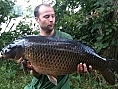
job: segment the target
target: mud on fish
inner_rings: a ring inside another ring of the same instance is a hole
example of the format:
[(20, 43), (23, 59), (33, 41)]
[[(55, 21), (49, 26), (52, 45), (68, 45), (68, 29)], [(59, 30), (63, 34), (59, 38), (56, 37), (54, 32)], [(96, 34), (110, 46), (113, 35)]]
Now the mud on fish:
[[(31, 62), (36, 72), (43, 74), (48, 75), (49, 80), (56, 85), (57, 85), (58, 81), (55, 76), (62, 75), (71, 74), (76, 72), (77, 70), (77, 65), (82, 62), (82, 63), (86, 63), (87, 65), (91, 65), (93, 68), (94, 69), (99, 71), (103, 76), (108, 83), (114, 85), (115, 83), (115, 77), (114, 72), (118, 73), (118, 61), (116, 60), (112, 60), (104, 58), (98, 55), (92, 48), (81, 43), (73, 40), (64, 39), (55, 37), (37, 36), (26, 36), (19, 38), (9, 44), (2, 49), (0, 53), (0, 57), (7, 59), (10, 59), (16, 61), (23, 61), (25, 60)], [(24, 65), (27, 63), (25, 62), (23, 62), (24, 69), (26, 69)]]

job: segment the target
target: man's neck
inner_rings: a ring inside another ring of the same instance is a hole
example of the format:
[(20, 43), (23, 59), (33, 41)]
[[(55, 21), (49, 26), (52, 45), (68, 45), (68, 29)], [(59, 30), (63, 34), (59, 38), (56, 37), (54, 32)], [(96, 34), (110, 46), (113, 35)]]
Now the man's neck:
[(54, 28), (51, 32), (47, 32), (44, 30), (40, 29), (40, 33), (38, 33), (42, 36), (52, 36), (54, 33)]

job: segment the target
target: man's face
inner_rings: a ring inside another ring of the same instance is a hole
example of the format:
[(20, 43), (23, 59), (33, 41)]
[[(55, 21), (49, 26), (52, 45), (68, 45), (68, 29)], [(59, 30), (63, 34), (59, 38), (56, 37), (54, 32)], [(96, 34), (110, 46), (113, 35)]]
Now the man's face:
[(51, 7), (41, 6), (39, 10), (39, 17), (36, 17), (36, 20), (39, 24), (41, 28), (41, 29), (45, 30), (47, 32), (51, 32), (54, 28), (55, 20), (55, 16), (54, 9)]

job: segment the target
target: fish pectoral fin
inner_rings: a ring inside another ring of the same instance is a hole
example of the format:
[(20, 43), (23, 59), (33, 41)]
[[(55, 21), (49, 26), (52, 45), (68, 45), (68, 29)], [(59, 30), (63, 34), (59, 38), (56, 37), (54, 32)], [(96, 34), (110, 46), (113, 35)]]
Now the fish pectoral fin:
[(20, 59), (23, 55), (23, 49), (20, 47), (18, 47), (18, 51), (16, 51), (16, 55), (14, 59), (16, 60)]
[(21, 65), (23, 69), (23, 72), (26, 74), (28, 74), (27, 62), (24, 58), (21, 62)]
[(51, 75), (47, 75), (49, 80), (55, 85), (57, 85), (57, 78)]

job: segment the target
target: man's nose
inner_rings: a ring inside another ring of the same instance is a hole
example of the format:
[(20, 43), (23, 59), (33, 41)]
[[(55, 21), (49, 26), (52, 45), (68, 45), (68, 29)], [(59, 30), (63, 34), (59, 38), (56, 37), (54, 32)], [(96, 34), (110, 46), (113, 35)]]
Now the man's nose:
[(50, 22), (53, 22), (53, 18), (51, 16), (50, 18)]

